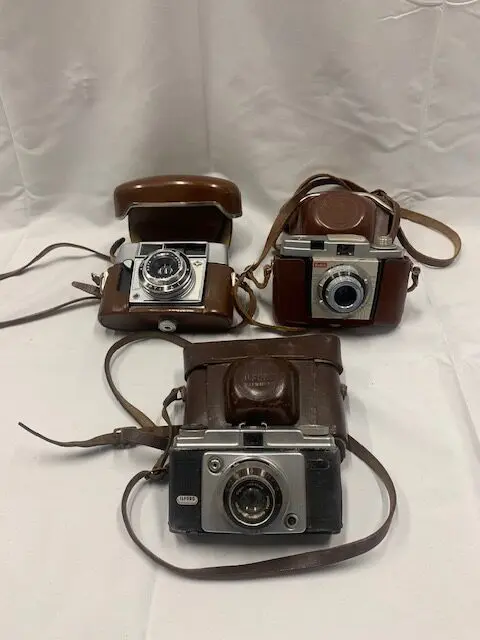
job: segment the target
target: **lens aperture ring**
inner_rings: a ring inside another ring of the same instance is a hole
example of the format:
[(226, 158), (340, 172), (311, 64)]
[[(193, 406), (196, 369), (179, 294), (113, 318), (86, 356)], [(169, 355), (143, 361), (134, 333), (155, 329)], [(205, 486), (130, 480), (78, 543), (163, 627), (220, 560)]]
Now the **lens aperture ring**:
[(282, 506), (282, 493), (277, 481), (267, 468), (257, 466), (253, 460), (251, 466), (245, 466), (233, 472), (225, 485), (224, 494), (224, 507), (228, 516), (235, 524), (245, 528), (264, 528), (276, 518)]
[(186, 295), (193, 287), (195, 280), (195, 273), (188, 258), (181, 251), (170, 249), (160, 249), (153, 252), (143, 260), (140, 267), (139, 278), (142, 288), (154, 298), (161, 300), (168, 300)]
[(367, 296), (367, 283), (365, 280), (354, 267), (347, 265), (339, 265), (326, 271), (318, 286), (319, 296), (332, 311), (343, 314), (352, 313), (358, 310), (364, 303)]

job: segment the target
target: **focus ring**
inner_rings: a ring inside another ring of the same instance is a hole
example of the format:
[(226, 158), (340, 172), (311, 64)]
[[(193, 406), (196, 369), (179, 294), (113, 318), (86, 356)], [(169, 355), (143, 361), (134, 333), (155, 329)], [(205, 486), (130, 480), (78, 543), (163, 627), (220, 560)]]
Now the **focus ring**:
[(225, 486), (224, 495), (224, 507), (229, 518), (237, 525), (247, 528), (263, 528), (272, 522), (278, 514), (282, 504), (282, 496), (280, 488), (275, 478), (267, 469), (258, 467), (253, 462), (252, 465), (241, 468), (234, 472)]
[(182, 252), (171, 249), (160, 249), (153, 252), (143, 260), (139, 272), (139, 277), (140, 283), (143, 289), (154, 298), (161, 300), (167, 300), (180, 297), (184, 295), (190, 291), (194, 284), (195, 275), (189, 260)]
[(343, 314), (355, 312), (361, 307), (366, 298), (367, 290), (366, 283), (355, 268), (347, 265), (340, 265), (327, 271), (318, 286), (319, 292), (319, 296), (332, 311)]

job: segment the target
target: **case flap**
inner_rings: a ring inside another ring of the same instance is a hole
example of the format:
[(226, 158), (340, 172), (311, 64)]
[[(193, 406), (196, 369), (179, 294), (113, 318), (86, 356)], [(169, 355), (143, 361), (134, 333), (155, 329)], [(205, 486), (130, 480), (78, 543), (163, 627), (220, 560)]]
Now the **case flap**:
[(337, 336), (328, 334), (317, 334), (315, 335), (247, 340), (237, 340), (217, 342), (205, 342), (189, 345), (184, 350), (184, 367), (186, 380), (194, 369), (217, 363), (228, 362), (248, 357), (260, 357), (265, 356), (285, 358), (293, 360), (320, 360), (336, 368), (340, 375), (343, 370), (341, 356), (340, 341)]
[(284, 230), (291, 235), (323, 235), (347, 233), (359, 235), (365, 237), (369, 242), (373, 242), (376, 235), (383, 235), (387, 233), (389, 224), (388, 216), (369, 199), (345, 190), (335, 190), (322, 193), (312, 193), (303, 198), (294, 217)]
[(114, 191), (115, 216), (120, 220), (128, 216), (131, 242), (146, 241), (172, 240), (179, 241), (201, 240), (230, 244), (232, 219), (242, 215), (240, 191), (237, 186), (228, 180), (206, 176), (182, 175), (167, 175), (142, 178), (121, 184)]

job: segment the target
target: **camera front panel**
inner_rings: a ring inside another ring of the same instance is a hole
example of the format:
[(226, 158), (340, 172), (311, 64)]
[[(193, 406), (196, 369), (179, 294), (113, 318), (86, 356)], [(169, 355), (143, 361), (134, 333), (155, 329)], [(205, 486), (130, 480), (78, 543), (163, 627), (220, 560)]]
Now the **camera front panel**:
[(123, 266), (124, 289), (128, 286), (129, 306), (144, 306), (201, 305), (203, 301), (208, 262), (227, 263), (226, 247), (202, 242), (181, 243), (165, 242), (157, 243), (140, 243), (136, 245), (128, 245), (120, 249), (117, 259)]
[[(332, 439), (328, 438), (325, 446), (320, 446), (320, 438), (310, 438), (304, 449), (285, 444), (298, 439), (298, 434), (284, 430), (270, 433), (254, 429), (225, 431), (222, 438), (209, 431), (204, 432), (211, 445), (217, 442), (217, 446), (203, 448), (200, 444), (184, 438), (180, 446), (173, 446), (170, 457), (170, 529), (175, 532), (194, 533), (227, 533), (245, 535), (276, 534), (332, 533), (340, 531), (342, 524), (342, 496), (340, 470), (341, 454)], [(200, 433), (193, 438), (202, 440), (204, 436)], [(314, 439), (319, 440), (319, 446), (314, 445)], [(230, 447), (220, 446), (224, 444), (230, 442)], [(241, 442), (243, 449), (237, 449)]]
[(396, 324), (400, 320), (398, 309), (402, 310), (408, 284), (408, 259), (404, 255), (403, 249), (394, 244), (383, 246), (373, 246), (364, 238), (349, 234), (328, 236), (286, 236), (273, 263), (273, 305), (276, 321), (281, 324), (296, 326), (357, 326), (377, 323), (382, 324)]
[(117, 330), (158, 330), (170, 332), (178, 330), (192, 331), (220, 331), (228, 329), (233, 321), (232, 270), (228, 263), (228, 249), (224, 244), (201, 242), (150, 242), (146, 243), (128, 243), (121, 246), (115, 257), (115, 263), (108, 271), (102, 281), (102, 297), (98, 315), (100, 323), (106, 327)]
[(168, 249), (159, 249), (145, 258), (138, 258), (134, 260), (129, 297), (130, 306), (143, 305), (202, 305), (206, 274), (207, 262), (205, 257), (191, 257), (180, 251)]
[(299, 452), (246, 451), (242, 452), (216, 451), (205, 451), (202, 463), (202, 489), (201, 493), (202, 511), (202, 531), (210, 533), (232, 533), (245, 535), (299, 533), (305, 532), (307, 524), (306, 485), (304, 456)]
[(344, 319), (369, 320), (373, 312), (379, 272), (379, 261), (375, 259), (357, 259), (333, 258), (326, 260), (311, 258), (309, 268), (311, 275), (310, 298), (310, 312), (312, 318), (325, 318), (340, 321)]

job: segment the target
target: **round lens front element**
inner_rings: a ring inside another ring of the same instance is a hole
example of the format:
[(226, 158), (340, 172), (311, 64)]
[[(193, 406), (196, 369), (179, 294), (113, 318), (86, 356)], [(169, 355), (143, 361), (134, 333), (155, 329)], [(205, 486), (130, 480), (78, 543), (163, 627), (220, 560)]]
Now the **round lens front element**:
[(195, 283), (195, 273), (191, 266), (189, 259), (181, 251), (170, 249), (160, 249), (153, 252), (143, 260), (139, 273), (139, 280), (142, 288), (154, 298), (158, 300), (170, 300), (183, 297), (190, 292)]
[(274, 498), (272, 488), (254, 479), (251, 480), (247, 479), (240, 482), (232, 492), (231, 499), (231, 508), (237, 519), (247, 524), (256, 524), (267, 519), (273, 510), (274, 502)]
[(264, 527), (275, 518), (282, 504), (282, 497), (280, 487), (271, 473), (264, 468), (257, 467), (253, 466), (247, 466), (235, 471), (227, 482), (224, 493), (224, 503), (227, 514), (235, 523), (245, 527)]
[(347, 308), (352, 306), (356, 302), (358, 297), (358, 293), (356, 289), (350, 285), (342, 285), (336, 289), (334, 295), (334, 299), (337, 305), (343, 308)]
[(172, 277), (181, 269), (181, 262), (172, 255), (165, 255), (164, 253), (158, 256), (153, 256), (148, 262), (146, 266), (146, 271), (154, 278), (164, 279)]

